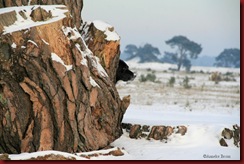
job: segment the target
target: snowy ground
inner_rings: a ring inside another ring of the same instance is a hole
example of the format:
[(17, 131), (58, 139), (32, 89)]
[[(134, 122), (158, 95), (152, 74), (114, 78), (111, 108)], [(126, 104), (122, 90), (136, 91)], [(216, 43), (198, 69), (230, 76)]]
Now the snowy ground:
[[(143, 139), (136, 140), (128, 138), (128, 133), (126, 133), (119, 139), (112, 144), (115, 146), (124, 147), (131, 159), (146, 159), (179, 160), (183, 159), (210, 160), (229, 160), (240, 159), (240, 148), (235, 147), (232, 140), (228, 142), (229, 147), (222, 147), (218, 144), (221, 137), (221, 132), (225, 127), (231, 129), (234, 124), (240, 125), (240, 69), (201, 67), (193, 67), (192, 70), (195, 73), (186, 73), (185, 71), (175, 72), (168, 69), (171, 68), (176, 68), (174, 65), (154, 63), (141, 64), (130, 62), (128, 64), (133, 71), (137, 72), (137, 78), (132, 82), (127, 83), (121, 82), (117, 85), (121, 97), (131, 94), (131, 104), (124, 117), (123, 122), (144, 125), (162, 125), (171, 126), (184, 125), (189, 128), (185, 136), (181, 136), (177, 134), (172, 135), (166, 143), (160, 141), (156, 141)], [(220, 72), (224, 74), (232, 71), (235, 81), (220, 81), (218, 84), (208, 79), (212, 72)], [(149, 82), (143, 83), (139, 81), (141, 75), (144, 75), (155, 72), (157, 83)], [(188, 84), (192, 87), (189, 89), (185, 89), (182, 84), (183, 79), (187, 76), (190, 80)], [(174, 87), (170, 87), (168, 84), (170, 77), (175, 77), (176, 81)]]
[[(159, 64), (155, 63), (145, 64), (128, 63), (132, 70), (137, 72), (137, 78), (132, 82), (127, 83), (123, 82), (118, 82), (117, 87), (121, 97), (131, 94), (131, 103), (124, 116), (123, 122), (128, 123), (146, 125), (162, 125), (171, 126), (184, 125), (188, 127), (187, 132), (183, 137), (179, 134), (172, 134), (167, 141), (160, 141), (143, 139), (131, 139), (125, 130), (122, 136), (110, 145), (116, 148), (84, 153), (80, 153), (75, 155), (56, 151), (48, 151), (32, 153), (27, 153), (16, 155), (10, 155), (10, 159), (26, 159), (47, 154), (61, 154), (67, 157), (74, 157), (79, 160), (86, 159), (83, 157), (92, 154), (99, 154), (89, 158), (93, 160), (240, 160), (240, 149), (233, 145), (233, 140), (226, 140), (229, 147), (224, 147), (220, 146), (219, 141), (221, 137), (221, 133), (224, 128), (228, 128), (232, 129), (232, 125), (237, 124), (240, 126), (240, 69), (192, 67), (192, 71), (198, 71), (189, 75), (183, 71), (179, 72), (170, 71), (169, 68), (174, 68), (175, 66), (167, 64)], [(222, 81), (217, 84), (209, 79), (210, 73), (218, 71), (223, 73), (232, 72), (236, 81)], [(139, 81), (140, 75), (155, 72), (158, 83), (148, 82), (143, 83)], [(190, 77), (189, 85), (191, 85), (191, 89), (185, 89), (182, 85), (182, 81), (185, 76)], [(120, 156), (106, 155), (110, 151), (116, 150), (120, 148), (124, 155)], [(173, 75), (176, 79), (174, 87), (170, 87), (167, 83)]]

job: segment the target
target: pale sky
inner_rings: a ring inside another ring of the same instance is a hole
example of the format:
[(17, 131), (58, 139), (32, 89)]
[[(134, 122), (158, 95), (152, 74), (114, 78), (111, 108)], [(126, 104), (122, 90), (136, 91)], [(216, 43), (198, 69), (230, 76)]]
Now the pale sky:
[(84, 4), (83, 9), (81, 14), (84, 21), (102, 20), (112, 25), (120, 36), (121, 38), (121, 52), (127, 44), (134, 44), (138, 46), (147, 43), (159, 48), (161, 53), (164, 54), (164, 51), (174, 51), (164, 42), (177, 35), (182, 35), (195, 42), (202, 45), (203, 50), (200, 55), (217, 56), (226, 48), (240, 48), (240, 0), (83, 0)]

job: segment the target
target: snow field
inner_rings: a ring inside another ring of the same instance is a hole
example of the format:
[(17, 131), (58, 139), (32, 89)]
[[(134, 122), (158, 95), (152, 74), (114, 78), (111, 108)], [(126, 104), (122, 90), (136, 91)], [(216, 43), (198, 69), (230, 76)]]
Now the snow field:
[[(128, 154), (132, 155), (133, 159), (156, 160), (236, 160), (240, 159), (240, 149), (233, 144), (233, 140), (226, 140), (228, 147), (221, 147), (218, 141), (222, 138), (221, 133), (224, 128), (228, 128), (232, 129), (232, 125), (236, 124), (240, 125), (240, 70), (238, 69), (199, 67), (191, 69), (197, 71), (202, 71), (203, 73), (197, 72), (193, 74), (185, 73), (184, 71), (176, 72), (168, 70), (175, 65), (155, 63), (149, 63), (141, 64), (130, 62), (128, 64), (132, 70), (137, 73), (137, 78), (131, 82), (118, 82), (117, 87), (121, 97), (131, 94), (131, 103), (124, 116), (123, 122), (128, 123), (153, 126), (155, 125), (174, 126), (183, 125), (187, 126), (187, 132), (183, 137), (179, 134), (172, 134), (167, 141), (159, 141), (143, 139), (130, 139), (129, 135), (126, 131), (122, 137), (115, 141), (112, 145), (119, 147), (124, 147)], [(221, 81), (217, 84), (209, 79), (210, 73), (218, 71), (222, 73), (233, 72), (236, 80), (231, 82)], [(158, 83), (150, 82), (143, 83), (139, 81), (140, 75), (154, 72), (156, 76)], [(189, 85), (191, 85), (191, 89), (186, 89), (180, 84), (187, 75), (190, 78)], [(175, 87), (171, 87), (167, 84), (170, 77), (176, 77)]]

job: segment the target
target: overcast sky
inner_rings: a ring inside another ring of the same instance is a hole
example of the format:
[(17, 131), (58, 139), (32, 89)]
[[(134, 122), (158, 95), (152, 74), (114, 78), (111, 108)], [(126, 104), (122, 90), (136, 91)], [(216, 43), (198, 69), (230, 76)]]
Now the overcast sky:
[(216, 56), (220, 54), (225, 48), (240, 48), (240, 0), (83, 0), (84, 4), (82, 12), (83, 21), (102, 20), (112, 25), (121, 37), (121, 52), (127, 44), (134, 44), (138, 46), (148, 43), (152, 44), (154, 46), (159, 48), (162, 54), (166, 51), (173, 51), (169, 46), (165, 44), (165, 41), (170, 39), (174, 36), (178, 35), (182, 35), (193, 41), (202, 45), (203, 49), (201, 55)]

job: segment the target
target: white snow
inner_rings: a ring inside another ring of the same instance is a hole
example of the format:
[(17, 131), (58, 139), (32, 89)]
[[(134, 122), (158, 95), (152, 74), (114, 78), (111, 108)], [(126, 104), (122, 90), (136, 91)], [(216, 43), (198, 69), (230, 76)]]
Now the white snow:
[(41, 40), (47, 45), (49, 45), (49, 43), (43, 39)]
[(14, 48), (16, 48), (18, 46), (14, 43), (12, 43), (11, 47)]
[(92, 65), (93, 67), (97, 68), (98, 71), (100, 75), (102, 75), (104, 77), (108, 77), (107, 73), (106, 72), (102, 66), (101, 66), (99, 58), (95, 56), (93, 56)]
[[(133, 59), (127, 62), (126, 62), (130, 68), (135, 69), (149, 69), (149, 68), (156, 71), (162, 71), (172, 69), (177, 69), (177, 65), (173, 64), (165, 63), (162, 64), (162, 63), (150, 62), (146, 63), (138, 63), (139, 59), (140, 58), (133, 58)], [(191, 70), (197, 71), (212, 72), (218, 72), (222, 73), (231, 72), (237, 73), (240, 72), (240, 69), (233, 68), (219, 67), (209, 67), (197, 66), (193, 66)], [(181, 69), (184, 70), (184, 68)]]
[(61, 155), (67, 158), (69, 157), (73, 157), (77, 159), (78, 160), (85, 160), (87, 159), (83, 157), (79, 157), (79, 156), (64, 152), (57, 151), (51, 150), (47, 151), (41, 151), (30, 153), (13, 154), (12, 154), (9, 156), (11, 160), (24, 160), (32, 158), (32, 157), (35, 158), (39, 156), (44, 156), (49, 154), (60, 155)]
[[(75, 45), (80, 52), (82, 56), (81, 64), (87, 66), (87, 61), (86, 57), (89, 57), (91, 59), (91, 63), (93, 67), (97, 70), (100, 75), (104, 77), (108, 77), (107, 73), (106, 72), (102, 66), (101, 66), (99, 58), (93, 55), (93, 53), (89, 50), (90, 49), (86, 46), (84, 51), (82, 51), (80, 46), (81, 45), (77, 44)], [(80, 39), (84, 42), (83, 38)], [(86, 45), (85, 42), (84, 45)]]
[[(108, 154), (110, 152), (118, 149), (118, 147), (113, 147), (115, 148), (112, 148), (104, 150), (93, 151), (87, 152), (77, 153), (77, 155), (91, 155), (98, 154), (98, 156), (96, 157), (91, 156), (91, 158), (89, 159), (94, 160), (118, 160), (118, 157), (110, 155), (105, 155)], [(128, 156), (129, 158), (130, 156), (125, 150), (121, 149), (120, 149), (124, 154), (122, 157), (121, 155), (119, 159), (128, 160)]]
[[(36, 6), (25, 6), (17, 7), (1, 8), (0, 10), (0, 14), (9, 12), (13, 11), (17, 12), (16, 13), (17, 20), (12, 25), (4, 27), (4, 32), (3, 34), (11, 33), (17, 31), (23, 30), (24, 29), (28, 29), (32, 27), (50, 23), (57, 21), (66, 17), (64, 13), (68, 12), (68, 10), (62, 9), (61, 8), (66, 6), (62, 5), (42, 5), (44, 6), (38, 5), (34, 5)], [(52, 13), (52, 18), (48, 20), (39, 22), (35, 22), (31, 19), (30, 15), (32, 10), (38, 7), (40, 7), (48, 11), (50, 10)], [(27, 18), (28, 19), (24, 19), (19, 13), (21, 11), (23, 11), (25, 14)]]
[[(214, 128), (210, 126), (197, 126), (193, 125), (188, 127), (188, 132), (183, 137), (179, 134), (174, 134), (170, 136), (166, 143), (163, 141), (158, 141), (151, 139), (152, 140), (142, 139), (137, 139), (137, 140), (129, 138), (128, 133), (126, 133), (112, 144), (119, 147), (124, 147), (124, 148), (130, 156), (128, 159), (139, 160), (240, 160), (240, 149), (233, 146), (229, 147), (221, 147), (218, 142), (219, 136), (213, 135), (208, 135), (211, 134), (220, 133), (220, 128)], [(219, 157), (211, 158), (207, 156), (213, 156), (218, 155)], [(223, 155), (227, 157), (220, 157)]]
[[(124, 133), (121, 137), (112, 144), (113, 146), (124, 147), (127, 153), (131, 155), (132, 159), (157, 160), (222, 160), (240, 160), (240, 149), (233, 144), (233, 140), (226, 140), (228, 147), (221, 147), (218, 141), (222, 138), (221, 133), (224, 128), (228, 128), (232, 129), (232, 125), (236, 124), (240, 126), (240, 69), (228, 68), (202, 67), (192, 67), (191, 71), (203, 71), (204, 73), (187, 74), (183, 71), (178, 72), (170, 71), (169, 68), (176, 68), (176, 65), (156, 63), (147, 63), (141, 64), (131, 61), (127, 63), (134, 72), (137, 72), (137, 78), (132, 82), (127, 83), (119, 81), (116, 85), (120, 94), (121, 98), (127, 95), (131, 95), (131, 103), (124, 116), (123, 122), (128, 123), (153, 126), (158, 125), (173, 126), (184, 125), (188, 128), (187, 133), (183, 136), (176, 134), (171, 135), (167, 141), (161, 141), (141, 139), (136, 140), (129, 138), (128, 133)], [(237, 80), (232, 82), (220, 81), (218, 85), (209, 80), (209, 74), (216, 71), (221, 73), (232, 72)], [(139, 82), (140, 75), (145, 75), (154, 71), (159, 83), (147, 82), (143, 83)], [(180, 84), (186, 75), (190, 78), (191, 89), (186, 89)], [(167, 85), (170, 77), (176, 77), (175, 87), (171, 87)]]
[[(168, 107), (159, 104), (147, 105), (135, 105), (131, 104), (126, 112), (124, 116), (123, 122), (129, 123), (151, 125), (170, 125), (175, 126), (179, 125), (202, 124), (208, 125), (207, 124), (224, 124), (228, 125), (240, 124), (240, 120), (239, 116), (240, 116), (238, 112), (234, 111), (231, 113), (222, 113), (222, 110), (219, 114), (217, 111), (212, 111), (211, 113), (207, 111), (194, 111), (194, 110), (190, 112), (184, 109), (184, 107), (180, 107), (176, 105), (168, 105)], [(226, 121), (223, 123), (223, 119), (224, 120)]]
[(111, 41), (116, 41), (120, 40), (120, 39), (119, 35), (115, 32), (113, 26), (110, 25), (104, 22), (99, 20), (96, 20), (92, 22), (97, 29), (104, 32), (107, 37), (106, 36), (106, 40)]
[(62, 26), (62, 29), (65, 35), (68, 36), (69, 36), (69, 32), (71, 36), (68, 38), (71, 40), (81, 38), (81, 36), (76, 27), (72, 28), (70, 27), (66, 27)]
[(60, 63), (66, 68), (66, 71), (68, 71), (72, 69), (72, 65), (68, 65), (64, 64), (64, 62), (57, 54), (53, 53), (51, 53), (51, 56), (52, 60)]
[(81, 49), (80, 45), (76, 43), (75, 45), (78, 50), (80, 53), (82, 57), (82, 59), (80, 63), (85, 66), (89, 66), (87, 65), (87, 61), (86, 56), (87, 56), (91, 53), (92, 53), (86, 46), (86, 51), (81, 51)]
[(37, 47), (38, 47), (37, 43), (33, 42), (35, 41), (30, 40), (26, 41), (29, 42), (33, 44)]
[(99, 87), (100, 89), (100, 87), (90, 75), (90, 84), (94, 87)]

